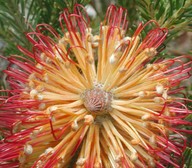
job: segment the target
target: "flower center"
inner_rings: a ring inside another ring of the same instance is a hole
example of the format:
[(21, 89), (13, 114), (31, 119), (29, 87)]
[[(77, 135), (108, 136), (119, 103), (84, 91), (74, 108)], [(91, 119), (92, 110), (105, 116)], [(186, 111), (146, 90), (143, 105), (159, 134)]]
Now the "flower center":
[(112, 110), (111, 103), (112, 98), (112, 94), (109, 92), (103, 91), (103, 90), (99, 88), (95, 88), (90, 90), (85, 91), (83, 96), (84, 101), (84, 105), (89, 112), (96, 114), (104, 114)]

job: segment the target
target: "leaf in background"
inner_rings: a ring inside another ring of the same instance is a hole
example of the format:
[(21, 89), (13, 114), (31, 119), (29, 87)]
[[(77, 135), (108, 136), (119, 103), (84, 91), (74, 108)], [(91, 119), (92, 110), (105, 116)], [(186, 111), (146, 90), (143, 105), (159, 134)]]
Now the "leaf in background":
[(57, 30), (59, 26), (58, 18), (59, 14), (63, 9), (67, 7), (67, 4), (72, 4), (79, 3), (86, 4), (91, 0), (58, 0), (54, 1), (50, 0), (44, 0), (40, 1), (32, 0), (25, 1), (27, 0), (12, 0), (6, 1), (0, 0), (0, 39), (7, 43), (6, 44), (4, 51), (3, 50), (4, 55), (16, 54), (21, 53), (17, 50), (16, 46), (19, 45), (23, 46), (24, 48), (31, 49), (31, 46), (24, 34), (26, 32), (33, 31), (38, 23), (46, 23), (51, 25)]
[(188, 29), (192, 22), (192, 1), (190, 0), (155, 0), (157, 1), (149, 0), (136, 0), (137, 4), (138, 7), (144, 20), (147, 21), (152, 19), (157, 20), (159, 24), (161, 27), (165, 27), (169, 29), (169, 38), (167, 38), (166, 42), (170, 41), (173, 38), (180, 32), (184, 30), (184, 29)]

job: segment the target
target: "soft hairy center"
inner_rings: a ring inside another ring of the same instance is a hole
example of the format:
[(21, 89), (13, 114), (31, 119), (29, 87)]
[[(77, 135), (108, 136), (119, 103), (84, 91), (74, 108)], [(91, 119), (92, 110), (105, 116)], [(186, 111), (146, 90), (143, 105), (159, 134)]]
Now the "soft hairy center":
[(90, 90), (85, 91), (84, 96), (84, 104), (87, 110), (90, 112), (97, 114), (103, 114), (112, 110), (111, 106), (112, 94), (109, 92), (103, 91), (103, 90), (99, 88), (95, 88)]

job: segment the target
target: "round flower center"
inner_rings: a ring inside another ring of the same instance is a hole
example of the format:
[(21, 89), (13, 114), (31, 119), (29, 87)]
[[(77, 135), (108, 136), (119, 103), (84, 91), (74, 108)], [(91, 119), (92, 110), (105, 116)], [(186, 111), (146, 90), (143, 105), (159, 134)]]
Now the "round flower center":
[(109, 92), (103, 91), (103, 90), (99, 88), (95, 88), (90, 90), (85, 91), (84, 96), (84, 105), (88, 111), (93, 113), (96, 114), (104, 114), (112, 110), (111, 103), (112, 98), (112, 94)]

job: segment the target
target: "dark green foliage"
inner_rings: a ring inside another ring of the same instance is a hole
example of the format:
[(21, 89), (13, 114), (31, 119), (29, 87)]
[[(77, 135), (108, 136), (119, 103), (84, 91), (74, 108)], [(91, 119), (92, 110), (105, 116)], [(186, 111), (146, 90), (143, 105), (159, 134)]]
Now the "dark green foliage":
[(24, 34), (24, 33), (28, 32), (33, 31), (38, 23), (47, 23), (51, 25), (52, 25), (57, 31), (59, 27), (59, 23), (58, 20), (59, 14), (62, 10), (62, 9), (67, 7), (71, 9), (75, 3), (87, 4), (90, 0), (55, 0), (57, 1), (49, 0), (40, 0), (42, 1), (34, 0), (7, 0), (9, 1), (0, 0), (0, 39), (2, 39), (6, 44), (6, 46), (3, 52), (5, 56), (6, 55), (15, 54), (19, 53), (16, 47), (18, 45), (20, 45), (28, 49), (32, 48), (31, 47), (30, 43), (29, 43)]
[(192, 168), (192, 148), (186, 148), (186, 149), (183, 154), (183, 160), (184, 166), (182, 167), (187, 168)]
[(142, 18), (146, 21), (153, 19), (153, 20), (157, 20), (157, 21), (161, 27), (165, 27), (169, 29), (169, 36), (166, 41), (167, 42), (171, 40), (174, 37), (180, 32), (185, 30), (189, 30), (192, 23), (192, 1), (190, 0), (136, 0), (139, 9), (141, 13)]

